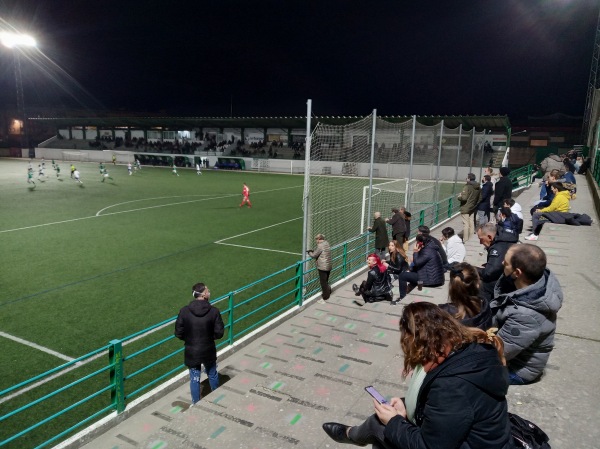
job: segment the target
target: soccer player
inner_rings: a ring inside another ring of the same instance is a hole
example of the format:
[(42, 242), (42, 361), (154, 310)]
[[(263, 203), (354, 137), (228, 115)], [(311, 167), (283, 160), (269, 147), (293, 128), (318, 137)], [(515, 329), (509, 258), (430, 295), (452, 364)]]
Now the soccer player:
[(129, 161), (127, 168), (128, 170), (128, 174), (131, 175), (132, 175), (132, 165)]
[(173, 162), (172, 168), (172, 172), (174, 175), (179, 176), (179, 174), (177, 172), (177, 168), (175, 164)]
[(44, 165), (40, 164), (38, 166), (38, 179), (39, 179), (44, 176), (45, 176), (44, 171)]
[(72, 179), (74, 177), (74, 173), (76, 169), (74, 165), (75, 164), (71, 164), (70, 169), (71, 175), (70, 175)]
[(27, 181), (29, 184), (33, 183), (35, 189), (36, 184), (33, 179), (33, 171), (30, 167), (28, 170), (27, 177)]
[(57, 179), (60, 175), (60, 166), (58, 164), (54, 164), (54, 170), (55, 168)]
[(202, 173), (201, 168), (199, 163), (196, 163), (197, 176), (198, 175), (202, 175)]
[(102, 178), (101, 182), (105, 182), (105, 179), (108, 178), (112, 180), (114, 179), (109, 175), (109, 174), (106, 168), (102, 165), (101, 173), (102, 177)]
[(54, 159), (52, 159), (52, 167), (55, 168), (56, 164)]
[(115, 156), (113, 153), (112, 158), (113, 165), (116, 165), (116, 154)]
[(80, 179), (80, 172), (78, 170), (74, 170), (73, 176), (76, 182), (82, 184), (82, 181)]
[(138, 159), (135, 159), (135, 163), (134, 164), (135, 170), (141, 170), (141, 168), (142, 168), (140, 163)]
[(244, 206), (243, 205), (247, 203), (249, 209), (253, 206), (252, 205), (249, 198), (250, 192), (250, 190), (248, 186), (244, 182), (242, 191), (243, 199), (241, 205), (240, 203), (240, 208)]

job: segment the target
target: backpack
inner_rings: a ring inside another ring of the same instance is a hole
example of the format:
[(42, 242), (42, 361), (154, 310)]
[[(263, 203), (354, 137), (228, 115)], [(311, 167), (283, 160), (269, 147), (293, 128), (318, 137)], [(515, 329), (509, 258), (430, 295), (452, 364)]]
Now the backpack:
[(511, 434), (515, 448), (532, 449), (552, 449), (548, 442), (549, 438), (546, 433), (533, 423), (515, 414), (508, 413), (511, 426)]

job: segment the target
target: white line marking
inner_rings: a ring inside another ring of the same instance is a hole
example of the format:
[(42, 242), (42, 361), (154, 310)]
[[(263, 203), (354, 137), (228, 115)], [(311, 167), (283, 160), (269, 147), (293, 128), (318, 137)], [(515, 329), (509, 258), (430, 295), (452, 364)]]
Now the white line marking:
[[(221, 199), (240, 195), (236, 194), (228, 194), (230, 195), (219, 197), (214, 197), (206, 199), (201, 199), (182, 202), (159, 205), (116, 212), (108, 213), (101, 215), (96, 215), (65, 220), (18, 228), (4, 230), (0, 230), (0, 233), (4, 233), (32, 229), (40, 227), (48, 226), (72, 222), (94, 218), (120, 214), (156, 208), (165, 207), (182, 204), (193, 202), (205, 201), (213, 199)], [(303, 186), (295, 186), (293, 187), (289, 187), (256, 192), (254, 194), (266, 193), (275, 191), (296, 188)]]
[[(106, 355), (109, 351), (103, 351), (85, 360), (86, 361), (79, 362), (65, 369), (50, 376), (16, 391), (9, 395), (0, 399), (0, 404), (4, 403), (13, 398), (21, 395), (33, 389), (65, 374), (71, 371)], [(130, 344), (142, 338), (166, 327), (172, 325), (175, 321), (174, 319), (158, 327), (129, 340), (123, 343), (123, 346)], [(70, 359), (67, 361), (71, 361), (75, 359)]]
[(301, 255), (301, 253), (288, 252), (286, 251), (272, 249), (255, 247), (242, 245), (232, 244), (228, 243), (214, 242), (221, 245), (233, 246), (236, 247), (266, 251), (282, 253), (294, 255)]
[(230, 237), (213, 242), (218, 244), (227, 240), (228, 240), (239, 237), (249, 234), (267, 229), (287, 223), (298, 220), (304, 218), (302, 217), (303, 216), (288, 220), (278, 223), (261, 228), (260, 228)]
[(123, 202), (114, 204), (106, 207), (97, 212), (96, 215), (97, 216), (101, 215), (102, 212), (110, 208), (130, 203), (145, 201), (149, 201), (161, 199), (166, 199), (179, 198), (193, 196), (201, 196), (206, 197), (210, 195), (179, 195), (177, 196), (158, 197), (150, 198), (140, 199), (128, 201)]
[(48, 348), (20, 338), (0, 331), (0, 336), (31, 347), (39, 350), (54, 356), (70, 362), (74, 360), (74, 358), (65, 355), (55, 351)]

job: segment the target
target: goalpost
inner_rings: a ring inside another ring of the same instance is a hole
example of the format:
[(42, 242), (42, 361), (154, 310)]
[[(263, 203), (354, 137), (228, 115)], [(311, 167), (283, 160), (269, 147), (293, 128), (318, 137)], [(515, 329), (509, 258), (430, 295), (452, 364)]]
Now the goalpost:
[(86, 153), (79, 151), (62, 151), (62, 161), (70, 161), (83, 162), (88, 161), (88, 157)]

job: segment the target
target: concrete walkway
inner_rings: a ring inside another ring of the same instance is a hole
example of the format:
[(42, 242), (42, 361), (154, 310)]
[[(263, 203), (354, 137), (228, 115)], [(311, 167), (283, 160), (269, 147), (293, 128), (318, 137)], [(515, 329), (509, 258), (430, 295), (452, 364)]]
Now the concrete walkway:
[[(330, 440), (320, 427), (324, 421), (337, 421), (351, 425), (361, 422), (374, 411), (370, 398), (364, 391), (364, 386), (373, 385), (386, 396), (403, 396), (407, 386), (401, 377), (402, 355), (399, 346), (398, 322), (404, 303), (418, 301), (447, 302), (447, 286), (413, 291), (397, 307), (386, 303), (368, 304), (362, 307), (355, 305), (350, 282), (336, 288), (327, 305), (312, 302), (300, 313), (218, 363), (223, 382), (219, 389), (203, 397), (201, 402), (189, 408), (189, 387), (186, 383), (83, 446), (80, 441), (76, 446), (89, 449), (172, 448), (331, 448), (344, 447)], [(546, 251), (550, 269), (556, 273), (561, 283), (565, 298), (557, 323), (556, 345), (542, 381), (532, 385), (510, 387), (508, 395), (510, 410), (536, 423), (549, 434), (552, 449), (600, 448), (600, 267), (599, 261), (600, 243), (598, 221), (586, 178), (577, 175), (579, 193), (572, 203), (572, 212), (588, 213), (595, 220), (591, 227), (546, 225), (537, 244)], [(530, 225), (529, 207), (540, 191), (535, 184), (516, 198), (525, 211), (525, 229)], [(467, 261), (478, 266), (485, 261), (482, 248), (475, 236), (467, 242)], [(460, 231), (462, 226), (458, 217), (443, 225), (449, 225)]]

